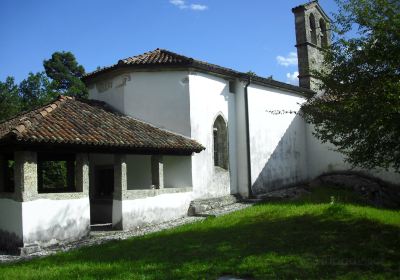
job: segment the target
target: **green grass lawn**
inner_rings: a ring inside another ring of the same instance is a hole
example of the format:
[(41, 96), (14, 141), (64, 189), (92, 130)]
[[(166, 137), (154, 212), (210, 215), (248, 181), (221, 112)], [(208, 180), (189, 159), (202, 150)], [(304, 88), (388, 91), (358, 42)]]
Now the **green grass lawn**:
[[(259, 279), (400, 279), (400, 211), (378, 209), (362, 205), (354, 195), (341, 191), (327, 188), (315, 190), (310, 194), (294, 202), (278, 202), (261, 204), (224, 216), (145, 236), (72, 251), (30, 261), (0, 266), (0, 279), (63, 279), (67, 278), (92, 279), (215, 279), (223, 274)], [(335, 196), (335, 204), (330, 204), (331, 196)]]

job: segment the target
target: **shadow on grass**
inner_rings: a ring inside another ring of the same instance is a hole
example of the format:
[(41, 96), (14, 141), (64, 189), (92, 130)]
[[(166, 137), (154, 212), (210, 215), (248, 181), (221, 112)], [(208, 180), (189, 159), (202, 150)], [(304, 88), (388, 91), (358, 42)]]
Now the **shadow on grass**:
[(283, 278), (292, 279), (331, 278), (340, 277), (372, 279), (380, 277), (393, 279), (399, 276), (400, 244), (400, 236), (399, 227), (381, 224), (367, 219), (354, 219), (341, 204), (326, 207), (317, 215), (309, 214), (272, 217), (260, 205), (249, 211), (250, 215), (243, 215), (208, 219), (203, 222), (143, 237), (96, 246), (25, 263), (11, 265), (9, 268), (24, 273), (34, 270), (40, 278), (78, 277), (83, 275), (88, 278), (120, 278), (159, 279), (215, 279), (219, 276), (227, 274), (258, 279)]

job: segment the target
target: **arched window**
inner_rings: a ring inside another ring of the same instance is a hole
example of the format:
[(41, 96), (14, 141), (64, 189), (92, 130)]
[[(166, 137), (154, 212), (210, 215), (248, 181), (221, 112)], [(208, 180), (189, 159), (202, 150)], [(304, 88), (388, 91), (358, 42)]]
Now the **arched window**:
[(224, 119), (220, 114), (216, 119), (213, 125), (213, 133), (214, 161), (214, 165), (225, 169), (228, 169), (228, 140), (227, 125)]
[(322, 19), (320, 19), (319, 23), (321, 32), (320, 37), (321, 35), (321, 46), (323, 47), (327, 47), (328, 45), (328, 40), (327, 27), (325, 21)]
[(313, 14), (310, 14), (309, 19), (310, 23), (310, 27), (311, 41), (313, 44), (317, 44), (317, 38), (316, 25), (315, 18)]

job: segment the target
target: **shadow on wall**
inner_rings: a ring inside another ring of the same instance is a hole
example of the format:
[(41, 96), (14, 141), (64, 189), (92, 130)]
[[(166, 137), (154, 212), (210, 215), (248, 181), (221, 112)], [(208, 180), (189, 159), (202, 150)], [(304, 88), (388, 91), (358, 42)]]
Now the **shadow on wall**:
[(6, 231), (0, 230), (0, 253), (17, 254), (18, 254), (18, 249), (19, 247), (23, 247), (23, 242), (22, 238), (21, 238), (14, 233), (11, 233)]
[[(298, 115), (296, 115), (277, 144), (275, 148), (260, 154), (256, 151), (252, 151), (252, 168), (254, 164), (254, 160), (257, 162), (261, 162), (265, 159), (267, 160), (258, 174), (253, 173), (252, 177), (258, 177), (253, 181), (252, 190), (255, 195), (282, 188), (283, 187), (292, 185), (306, 180), (308, 176), (307, 172), (306, 147), (305, 124), (304, 120)], [(272, 143), (259, 143), (259, 144), (267, 146)], [(252, 139), (251, 143), (255, 143), (256, 140)]]

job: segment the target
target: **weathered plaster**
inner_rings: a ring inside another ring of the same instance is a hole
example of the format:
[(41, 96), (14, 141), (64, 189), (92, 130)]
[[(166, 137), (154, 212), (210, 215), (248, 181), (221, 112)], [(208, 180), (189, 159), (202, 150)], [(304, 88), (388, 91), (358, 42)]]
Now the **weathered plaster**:
[(48, 244), (53, 242), (75, 240), (85, 236), (89, 233), (90, 227), (90, 213), (89, 198), (87, 198), (64, 200), (55, 200), (41, 199), (22, 203), (23, 231), (23, 240), (25, 245), (33, 243), (42, 244)]
[[(229, 81), (221, 78), (206, 74), (193, 72), (189, 75), (190, 101), (191, 137), (203, 145), (206, 149), (200, 153), (192, 155), (192, 176), (194, 193), (196, 197), (212, 197), (231, 194), (231, 189), (236, 191), (236, 187), (228, 179), (228, 185), (218, 185), (215, 183), (221, 180), (215, 180), (215, 176), (219, 174), (214, 171), (213, 148), (213, 125), (215, 120), (218, 115), (222, 115), (228, 124), (228, 136), (235, 135), (235, 107), (233, 105), (235, 98), (235, 94), (229, 92)], [(236, 158), (236, 150), (233, 141), (233, 145), (229, 145), (229, 163)], [(236, 170), (230, 169), (231, 175), (236, 177)]]
[(192, 168), (191, 156), (164, 156), (164, 188), (179, 188), (192, 187), (192, 174), (191, 170)]
[(329, 173), (335, 171), (343, 171), (348, 170), (359, 171), (379, 178), (386, 181), (396, 184), (400, 184), (400, 174), (392, 171), (387, 171), (379, 169), (368, 170), (360, 168), (353, 167), (345, 161), (344, 155), (334, 150), (335, 148), (332, 144), (328, 143), (323, 143), (315, 137), (312, 133), (314, 129), (312, 125), (307, 125), (306, 131), (307, 133), (307, 152), (309, 160), (308, 161), (309, 176), (311, 180), (312, 179), (324, 173)]
[(122, 200), (123, 228), (126, 229), (132, 228), (148, 224), (153, 224), (175, 219), (185, 216), (188, 210), (190, 202), (193, 198), (191, 191), (184, 193), (178, 193), (157, 195), (157, 196), (140, 199), (130, 200)]
[(277, 110), (288, 110), (296, 112), (300, 111), (300, 104), (304, 102), (304, 98), (294, 94), (283, 92), (279, 90), (253, 85), (248, 88), (249, 96), (249, 105), (250, 141), (252, 181), (252, 189), (255, 194), (264, 193), (271, 190), (298, 183), (308, 178), (307, 168), (306, 143), (305, 122), (300, 116), (293, 114), (274, 114), (273, 112)]
[[(134, 71), (107, 78), (113, 84), (100, 93), (96, 87), (89, 89), (89, 97), (92, 99), (101, 100), (106, 102), (121, 112), (133, 117), (177, 133), (190, 137), (190, 112), (188, 86), (187, 83), (182, 82), (187, 76), (187, 71), (141, 72), (132, 72)], [(121, 83), (122, 79), (125, 82)]]

